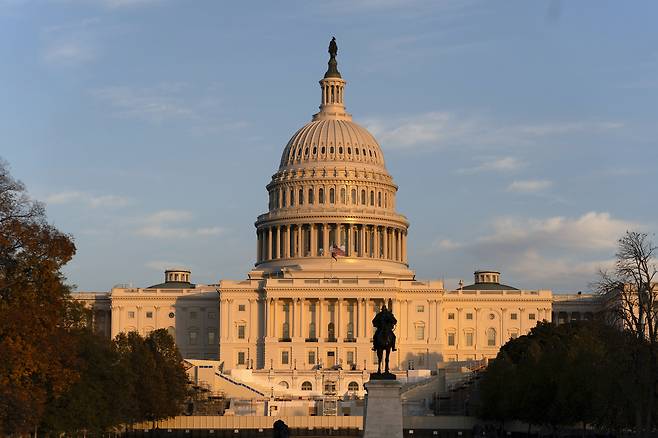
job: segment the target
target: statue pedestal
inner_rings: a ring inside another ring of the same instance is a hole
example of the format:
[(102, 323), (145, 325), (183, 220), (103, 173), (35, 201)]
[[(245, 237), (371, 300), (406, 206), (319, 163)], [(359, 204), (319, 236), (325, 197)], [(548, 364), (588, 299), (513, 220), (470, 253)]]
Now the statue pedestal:
[(401, 383), (395, 380), (371, 380), (364, 385), (367, 392), (364, 422), (364, 434), (363, 438), (403, 438), (403, 415), (400, 395), (401, 389)]

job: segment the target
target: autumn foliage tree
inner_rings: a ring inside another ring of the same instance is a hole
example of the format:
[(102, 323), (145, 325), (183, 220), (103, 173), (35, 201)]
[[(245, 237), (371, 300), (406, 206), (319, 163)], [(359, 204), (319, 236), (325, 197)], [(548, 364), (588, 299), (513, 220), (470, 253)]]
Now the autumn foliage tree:
[(21, 183), (12, 178), (5, 163), (0, 163), (0, 435), (31, 430), (35, 428), (49, 400), (59, 395), (77, 379), (75, 343), (71, 330), (83, 324), (82, 309), (71, 301), (61, 268), (76, 254), (72, 238), (47, 223), (43, 205), (30, 199)]
[(115, 341), (93, 334), (85, 309), (72, 298), (61, 269), (76, 254), (72, 238), (47, 223), (43, 205), (29, 198), (23, 185), (11, 177), (6, 164), (0, 161), (0, 436), (20, 435), (37, 430), (59, 433), (74, 433), (80, 431), (105, 431), (127, 423), (163, 419), (180, 413), (186, 394), (186, 376), (181, 357), (172, 337), (164, 330), (156, 330), (144, 338), (137, 333), (122, 334)]

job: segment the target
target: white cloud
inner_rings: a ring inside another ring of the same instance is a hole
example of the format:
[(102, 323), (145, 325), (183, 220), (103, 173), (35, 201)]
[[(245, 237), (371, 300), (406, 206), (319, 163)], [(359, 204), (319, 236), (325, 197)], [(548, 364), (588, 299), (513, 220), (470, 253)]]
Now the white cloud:
[(514, 181), (508, 186), (507, 191), (511, 192), (524, 193), (534, 193), (546, 190), (552, 185), (552, 182), (548, 180), (517, 180), (519, 181)]
[(118, 115), (126, 117), (135, 118), (157, 123), (172, 119), (189, 118), (195, 117), (195, 112), (184, 100), (180, 94), (183, 84), (162, 84), (156, 87), (139, 88), (124, 86), (116, 86), (97, 89), (91, 92), (93, 96), (115, 108)]
[(172, 239), (202, 237), (213, 237), (222, 235), (225, 231), (222, 227), (206, 227), (184, 226), (179, 224), (189, 222), (193, 220), (193, 216), (190, 212), (181, 210), (162, 210), (148, 216), (141, 220), (142, 224), (135, 231), (137, 235), (151, 238), (162, 239)]
[(495, 158), (483, 161), (480, 164), (470, 168), (464, 168), (457, 171), (457, 173), (466, 174), (471, 174), (485, 172), (498, 172), (500, 173), (511, 172), (519, 169), (525, 165), (525, 163), (516, 158), (508, 156), (509, 157)]
[(51, 42), (44, 48), (43, 58), (46, 63), (56, 65), (70, 65), (83, 63), (93, 60), (96, 56), (96, 52), (95, 48), (86, 42), (72, 39)]
[(511, 125), (507, 125), (491, 118), (445, 111), (431, 112), (394, 118), (369, 117), (363, 123), (380, 141), (386, 149), (436, 149), (448, 147), (463, 146), (471, 147), (485, 145), (505, 146), (530, 145), (535, 144), (542, 139), (577, 133), (599, 133), (623, 128), (623, 123), (611, 121), (577, 121)]
[(157, 260), (147, 262), (144, 266), (150, 269), (158, 271), (163, 272), (167, 269), (184, 266), (186, 265), (176, 262), (165, 261)]
[(128, 206), (131, 202), (130, 198), (116, 195), (94, 195), (87, 192), (79, 191), (64, 191), (62, 192), (53, 193), (45, 197), (45, 203), (51, 205), (82, 204), (92, 208), (114, 208)]
[(494, 219), (489, 226), (489, 233), (475, 238), (470, 241), (458, 242), (447, 239), (439, 240), (434, 244), (435, 251), (444, 252), (452, 259), (458, 258), (460, 263), (475, 264), (474, 268), (485, 266), (501, 270), (508, 273), (517, 280), (536, 288), (548, 284), (559, 285), (568, 288), (577, 283), (583, 287), (596, 278), (597, 269), (611, 266), (617, 243), (617, 239), (628, 230), (642, 230), (644, 226), (635, 222), (614, 218), (607, 212), (589, 212), (574, 218), (558, 216), (543, 218), (503, 217)]

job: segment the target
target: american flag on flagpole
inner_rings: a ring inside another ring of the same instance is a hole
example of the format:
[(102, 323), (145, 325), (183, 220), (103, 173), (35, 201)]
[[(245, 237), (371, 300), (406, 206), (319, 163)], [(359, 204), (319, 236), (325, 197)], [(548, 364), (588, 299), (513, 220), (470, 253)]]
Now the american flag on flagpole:
[(332, 244), (334, 245), (331, 248), (331, 257), (335, 260), (337, 260), (337, 256), (345, 256), (346, 254), (343, 248), (336, 245), (337, 244)]

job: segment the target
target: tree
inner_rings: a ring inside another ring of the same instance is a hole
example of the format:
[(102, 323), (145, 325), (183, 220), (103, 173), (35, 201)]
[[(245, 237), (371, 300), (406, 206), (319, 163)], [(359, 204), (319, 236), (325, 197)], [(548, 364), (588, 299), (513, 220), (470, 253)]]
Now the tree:
[(632, 394), (625, 390), (623, 357), (621, 363), (617, 354), (619, 346), (623, 344), (624, 333), (598, 322), (584, 322), (556, 326), (546, 323), (541, 323), (531, 330), (529, 334), (510, 341), (504, 345), (495, 360), (490, 363), (480, 384), (481, 417), (502, 422), (509, 420), (520, 420), (532, 425), (550, 426), (555, 432), (561, 426), (572, 426), (580, 422), (613, 429), (629, 425), (627, 405)]
[(71, 238), (47, 223), (43, 205), (30, 199), (22, 183), (12, 178), (5, 163), (0, 160), (0, 359), (0, 435), (31, 431), (36, 427), (48, 401), (60, 395), (77, 379), (75, 344), (70, 329), (81, 326), (84, 320), (81, 307), (69, 299), (69, 288), (60, 269), (74, 256), (75, 247)]
[(658, 249), (646, 233), (629, 231), (618, 240), (618, 247), (614, 269), (610, 272), (600, 270), (600, 279), (596, 285), (598, 290), (606, 300), (607, 315), (611, 323), (630, 334), (633, 339), (626, 344), (625, 354), (631, 359), (630, 370), (633, 377), (631, 384), (635, 394), (631, 402), (635, 409), (635, 424), (637, 432), (646, 436), (655, 425), (656, 404), (658, 381), (658, 288), (656, 282), (657, 270), (655, 256)]

